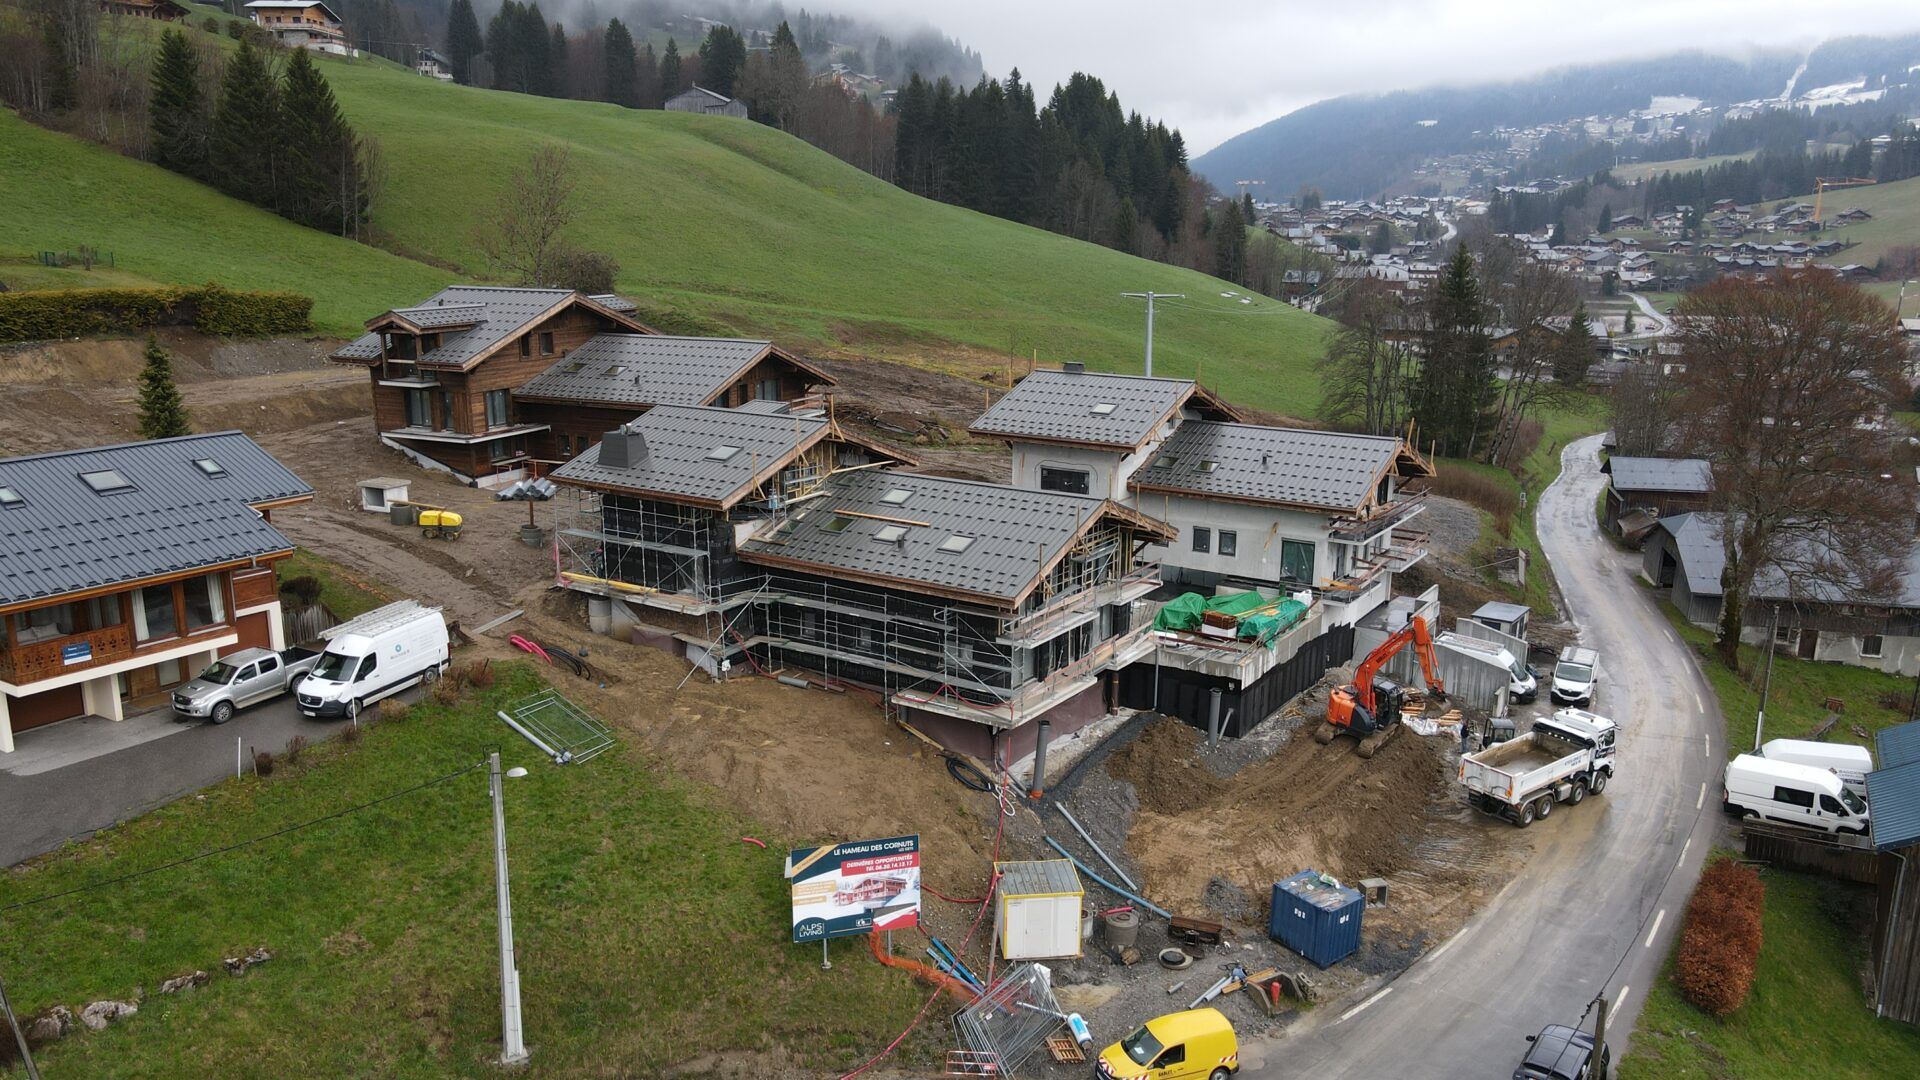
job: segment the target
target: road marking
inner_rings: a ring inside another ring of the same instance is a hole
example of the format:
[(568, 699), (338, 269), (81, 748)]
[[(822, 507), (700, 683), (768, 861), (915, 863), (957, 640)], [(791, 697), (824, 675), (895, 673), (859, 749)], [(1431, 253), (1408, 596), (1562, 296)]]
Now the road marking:
[(1436, 949), (1431, 952), (1425, 958), (1429, 964), (1435, 962), (1458, 939), (1457, 937), (1451, 938)]
[(1345, 1021), (1356, 1015), (1391, 993), (1393, 987), (1389, 986), (1384, 988), (1341, 1015), (1336, 1023)]
[(1704, 807), (1704, 800), (1707, 788), (1707, 784), (1703, 781), (1700, 788), (1699, 795), (1696, 802), (1696, 812)]
[(1670, 643), (1677, 644), (1677, 641), (1670, 629), (1662, 630)]
[(1690, 835), (1684, 845), (1680, 854), (1680, 862), (1684, 863), (1686, 855), (1691, 843), (1691, 837)]
[(1711, 741), (1709, 735), (1703, 733), (1703, 755), (1710, 758), (1711, 754)]
[(1704, 714), (1705, 712), (1703, 700), (1697, 691), (1693, 695), (1695, 699), (1697, 712)]
[(1623, 985), (1612, 1007), (1612, 1012), (1618, 1013), (1624, 1001), (1628, 994), (1630, 987), (1626, 985)]
[(1665, 909), (1661, 909), (1657, 914), (1644, 943), (1643, 947), (1647, 948), (1651, 948), (1660, 927), (1664, 919)]

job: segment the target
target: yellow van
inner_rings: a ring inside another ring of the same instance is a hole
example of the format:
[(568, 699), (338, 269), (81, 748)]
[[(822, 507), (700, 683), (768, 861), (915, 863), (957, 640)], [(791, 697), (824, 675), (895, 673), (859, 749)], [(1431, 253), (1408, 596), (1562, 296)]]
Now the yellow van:
[(1130, 1035), (1103, 1050), (1098, 1061), (1098, 1076), (1117, 1080), (1224, 1080), (1239, 1070), (1237, 1038), (1229, 1020), (1215, 1008), (1203, 1008), (1164, 1015), (1151, 1020)]

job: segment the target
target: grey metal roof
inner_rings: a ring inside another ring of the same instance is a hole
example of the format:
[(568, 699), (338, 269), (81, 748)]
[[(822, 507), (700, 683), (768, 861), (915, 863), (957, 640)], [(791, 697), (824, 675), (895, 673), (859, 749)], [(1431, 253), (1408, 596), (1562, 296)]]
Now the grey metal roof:
[(1889, 769), (1914, 762), (1920, 761), (1920, 721), (1897, 724), (1881, 730), (1876, 734), (1876, 746), (1878, 762), (1882, 769)]
[[(600, 465), (602, 446), (599, 442), (550, 474), (555, 481), (604, 485), (661, 497), (724, 503), (747, 486), (754, 476), (790, 458), (828, 428), (826, 420), (788, 415), (767, 415), (706, 406), (660, 405), (625, 425), (625, 430), (645, 438), (646, 457), (628, 468), (610, 468)], [(737, 447), (739, 451), (726, 460), (713, 460), (707, 456), (720, 446)]]
[(1084, 895), (1084, 888), (1071, 861), (1063, 859), (1049, 860), (999, 862), (995, 868), (1002, 874), (998, 887), (1002, 895), (1007, 897), (1057, 895), (1061, 894)]
[(1711, 464), (1706, 460), (1616, 456), (1609, 459), (1606, 470), (1612, 475), (1612, 485), (1617, 491), (1650, 491), (1680, 493), (1706, 493), (1712, 490)]
[[(442, 336), (440, 345), (419, 358), (425, 364), (463, 365), (494, 346), (525, 331), (532, 320), (577, 293), (571, 290), (474, 286), (452, 286), (437, 293), (420, 304), (393, 310), (418, 325), (427, 325), (422, 319), (438, 319), (441, 323), (462, 324), (475, 318), (474, 309), (479, 309), (479, 319), (470, 328), (452, 330)], [(330, 355), (342, 359), (374, 359), (380, 356), (381, 341), (379, 333), (368, 333)], [(455, 307), (458, 315), (438, 316), (431, 314), (434, 308)]]
[(1473, 612), (1473, 618), (1488, 618), (1498, 621), (1510, 622), (1530, 616), (1531, 610), (1529, 606), (1506, 602), (1490, 601), (1485, 603)]
[[(228, 432), (0, 459), (0, 486), (12, 489), (24, 502), (0, 509), (0, 603), (11, 604), (209, 566), (286, 550), (293, 546), (251, 506), (313, 494), (311, 488), (241, 432)], [(131, 485), (131, 489), (100, 495), (79, 478), (83, 473), (114, 469)], [(213, 460), (225, 475), (212, 477), (194, 462)]]
[(1398, 438), (1191, 420), (1183, 422), (1147, 465), (1134, 473), (1131, 484), (1139, 488), (1170, 489), (1202, 496), (1218, 496), (1353, 512), (1365, 503), (1379, 474), (1394, 462), (1402, 447)]
[(472, 324), (484, 320), (487, 314), (487, 306), (479, 303), (447, 303), (392, 309), (394, 313), (423, 328), (429, 329)]
[[(743, 545), (740, 554), (751, 562), (759, 554), (805, 562), (829, 575), (840, 570), (883, 576), (1008, 601), (1018, 598), (1091, 517), (1100, 513), (1106, 501), (1096, 497), (1022, 489), (1005, 485), (893, 472), (846, 472), (829, 481), (826, 492), (795, 515), (793, 526)], [(877, 539), (875, 535), (895, 522), (848, 516), (838, 532), (828, 528), (840, 510), (911, 522), (898, 544)], [(964, 552), (940, 551), (940, 545), (955, 536), (974, 537)], [(904, 503), (881, 501), (894, 488), (910, 492)]]
[[(1158, 423), (1194, 392), (1192, 380), (1046, 369), (1034, 371), (974, 421), (969, 430), (978, 434), (1014, 438), (1027, 437), (1131, 448), (1139, 446), (1155, 434)], [(1112, 412), (1095, 414), (1094, 407), (1111, 404)]]
[[(1723, 515), (1716, 512), (1692, 512), (1664, 517), (1656, 526), (1673, 536), (1676, 561), (1693, 595), (1720, 597), (1725, 555), (1721, 533)], [(1845, 602), (1859, 598), (1844, 595), (1838, 586), (1803, 579), (1795, 585), (1774, 565), (1764, 565), (1756, 572), (1748, 593), (1751, 599), (1811, 602)], [(1904, 570), (1900, 573), (1892, 595), (1873, 598), (1879, 602), (1907, 608), (1920, 608), (1920, 545), (1910, 545)]]
[(768, 341), (630, 334), (600, 334), (588, 340), (515, 391), (515, 397), (638, 406), (661, 404), (701, 405), (709, 401), (772, 348)]
[(1920, 843), (1920, 760), (1868, 773), (1867, 779), (1867, 799), (1870, 809), (1870, 833), (1875, 847), (1880, 850), (1892, 850)]
[(792, 411), (791, 403), (780, 400), (752, 399), (738, 406), (734, 407), (736, 411), (773, 415), (784, 414)]
[(589, 298), (607, 308), (625, 314), (637, 313), (638, 305), (635, 301), (617, 294), (610, 293), (606, 294), (591, 294)]

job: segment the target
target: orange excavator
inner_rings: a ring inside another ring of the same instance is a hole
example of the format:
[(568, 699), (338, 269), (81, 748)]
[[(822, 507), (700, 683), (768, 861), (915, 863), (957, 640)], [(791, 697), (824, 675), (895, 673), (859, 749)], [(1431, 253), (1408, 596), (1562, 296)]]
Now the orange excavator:
[(1334, 689), (1328, 702), (1327, 723), (1315, 732), (1315, 740), (1324, 746), (1343, 733), (1359, 739), (1358, 753), (1368, 759), (1398, 734), (1406, 689), (1380, 673), (1383, 666), (1410, 643), (1415, 647), (1429, 694), (1445, 698), (1445, 684), (1438, 674), (1434, 645), (1425, 619), (1416, 615), (1372, 652), (1360, 663), (1353, 683)]

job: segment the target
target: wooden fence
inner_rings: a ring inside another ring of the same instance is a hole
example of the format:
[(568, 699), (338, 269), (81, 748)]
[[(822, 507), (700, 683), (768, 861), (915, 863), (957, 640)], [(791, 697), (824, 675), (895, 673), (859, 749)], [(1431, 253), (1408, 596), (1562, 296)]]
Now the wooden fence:
[(324, 604), (316, 603), (301, 610), (282, 606), (282, 620), (285, 639), (290, 645), (307, 643), (317, 640), (322, 632), (341, 622)]
[(1862, 884), (1877, 885), (1880, 879), (1881, 860), (1865, 837), (1837, 836), (1750, 822), (1742, 827), (1743, 849), (1747, 857), (1785, 869), (1814, 873)]

